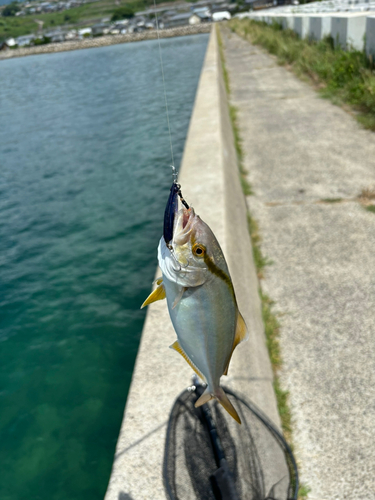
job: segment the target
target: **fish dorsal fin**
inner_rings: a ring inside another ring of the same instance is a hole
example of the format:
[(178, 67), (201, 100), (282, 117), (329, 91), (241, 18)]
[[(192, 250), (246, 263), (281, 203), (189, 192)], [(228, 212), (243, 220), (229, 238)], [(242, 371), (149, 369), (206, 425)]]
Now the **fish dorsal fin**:
[(231, 358), (233, 354), (233, 352), (237, 345), (241, 343), (242, 341), (246, 341), (248, 338), (248, 334), (246, 324), (240, 312), (238, 311), (237, 321), (236, 328), (235, 336), (232, 349), (227, 366), (223, 374), (226, 375), (228, 374), (228, 369)]
[(166, 298), (166, 293), (164, 287), (162, 283), (160, 283), (156, 289), (152, 292), (144, 302), (141, 307), (141, 309), (150, 304), (159, 300)]
[(190, 359), (184, 351), (177, 340), (169, 347), (173, 349), (179, 353), (185, 360), (199, 377), (203, 380), (205, 380), (205, 378)]

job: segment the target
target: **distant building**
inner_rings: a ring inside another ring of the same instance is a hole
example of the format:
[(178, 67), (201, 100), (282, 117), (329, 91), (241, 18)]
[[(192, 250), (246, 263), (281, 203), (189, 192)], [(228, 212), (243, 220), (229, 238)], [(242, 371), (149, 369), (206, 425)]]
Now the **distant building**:
[(195, 25), (203, 22), (207, 22), (211, 21), (211, 16), (207, 10), (203, 12), (196, 12), (190, 13), (192, 12), (183, 13), (175, 15), (164, 20), (164, 27), (169, 28), (188, 25)]
[(78, 37), (81, 39), (85, 37), (91, 36), (92, 34), (92, 29), (88, 27), (89, 28), (85, 28), (78, 30)]
[(219, 12), (214, 12), (212, 15), (212, 19), (214, 22), (226, 20), (230, 20), (231, 18), (231, 14), (227, 11), (217, 11)]
[(35, 36), (33, 35), (24, 35), (26, 36), (21, 36), (17, 38), (17, 45), (20, 47), (31, 45), (35, 39)]
[(67, 32), (65, 36), (65, 40), (75, 40), (78, 36), (77, 30), (71, 30)]
[(16, 40), (14, 38), (10, 38), (6, 40), (5, 41), (4, 43), (10, 48), (14, 47), (16, 44)]
[(104, 35), (109, 33), (110, 27), (108, 24), (104, 23), (99, 23), (91, 27), (93, 37), (94, 36), (97, 36)]
[(48, 39), (53, 43), (57, 43), (65, 41), (65, 33), (63, 33), (61, 29), (54, 29), (56, 30), (51, 30), (47, 32), (44, 33), (44, 36)]
[(245, 4), (250, 6), (250, 9), (255, 10), (259, 10), (261, 9), (273, 7), (277, 5), (283, 5), (291, 2), (289, 1), (291, 0), (245, 0)]

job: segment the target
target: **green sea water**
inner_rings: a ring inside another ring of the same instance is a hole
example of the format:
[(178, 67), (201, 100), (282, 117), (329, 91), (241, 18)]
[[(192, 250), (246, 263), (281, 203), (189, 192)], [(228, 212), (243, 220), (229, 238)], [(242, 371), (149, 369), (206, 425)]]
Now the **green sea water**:
[[(171, 182), (170, 155), (157, 41), (148, 41), (86, 50), (26, 57), (0, 62), (0, 470), (0, 500), (101, 500), (105, 493), (145, 315), (139, 308), (149, 292), (156, 267), (156, 249), (162, 230), (162, 217)], [(207, 42), (208, 34), (161, 40), (176, 165), (180, 162)]]

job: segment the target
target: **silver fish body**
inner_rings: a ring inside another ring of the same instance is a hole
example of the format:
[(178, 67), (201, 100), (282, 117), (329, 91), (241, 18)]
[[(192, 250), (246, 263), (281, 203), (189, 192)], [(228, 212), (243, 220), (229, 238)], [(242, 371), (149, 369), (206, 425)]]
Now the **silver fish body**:
[(163, 237), (160, 241), (158, 251), (158, 259), (162, 274), (162, 282), (146, 301), (145, 305), (166, 295), (170, 317), (178, 339), (171, 347), (180, 353), (201, 378), (207, 383), (207, 389), (197, 402), (197, 407), (213, 398), (217, 399), (239, 424), (240, 420), (236, 411), (220, 386), (220, 377), (227, 372), (231, 356), (236, 345), (246, 338), (246, 326), (237, 305), (234, 289), (223, 253), (211, 229), (195, 213), (192, 208), (179, 210), (175, 221), (172, 243), (167, 246)]

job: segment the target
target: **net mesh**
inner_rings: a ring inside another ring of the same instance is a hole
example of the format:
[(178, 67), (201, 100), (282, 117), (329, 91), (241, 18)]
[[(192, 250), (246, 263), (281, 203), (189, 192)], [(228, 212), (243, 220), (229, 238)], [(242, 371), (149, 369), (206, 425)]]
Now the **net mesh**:
[[(240, 427), (215, 400), (208, 404), (217, 432), (230, 476), (230, 481), (236, 494), (228, 494), (228, 498), (237, 498), (241, 500), (280, 500), (297, 499), (298, 481), (298, 474), (292, 452), (279, 432), (257, 407), (229, 390), (224, 390), (237, 410), (242, 422)], [(177, 399), (172, 409), (168, 427), (164, 459), (164, 481), (167, 497), (171, 500), (216, 500), (224, 498), (215, 486), (215, 479), (219, 466), (212, 439), (203, 407), (195, 408), (194, 404), (197, 399), (197, 393), (186, 390)]]

